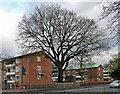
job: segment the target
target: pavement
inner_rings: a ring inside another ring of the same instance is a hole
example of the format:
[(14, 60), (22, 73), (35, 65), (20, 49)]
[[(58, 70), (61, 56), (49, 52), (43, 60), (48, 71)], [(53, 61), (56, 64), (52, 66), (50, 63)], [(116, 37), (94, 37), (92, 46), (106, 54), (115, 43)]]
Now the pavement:
[(60, 94), (58, 93), (63, 94), (82, 94), (80, 93), (84, 94), (88, 94), (89, 91), (89, 94), (100, 94), (98, 93), (102, 94), (100, 93), (105, 94), (120, 94), (120, 88), (110, 88), (109, 85), (92, 85), (90, 86), (82, 86), (78, 88), (74, 89), (46, 89), (48, 90), (44, 89), (37, 89), (23, 90), (25, 89), (19, 90), (2, 90), (2, 94)]

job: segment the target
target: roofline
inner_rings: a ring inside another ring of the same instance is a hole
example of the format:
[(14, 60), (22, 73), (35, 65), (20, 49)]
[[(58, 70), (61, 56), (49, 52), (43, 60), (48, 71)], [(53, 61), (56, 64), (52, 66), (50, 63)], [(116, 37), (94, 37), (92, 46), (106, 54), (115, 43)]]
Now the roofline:
[[(67, 69), (66, 67), (66, 70), (79, 70), (81, 68), (77, 69), (76, 69), (73, 67), (74, 68), (72, 68)], [(92, 67), (88, 68), (82, 68), (84, 69), (88, 69), (97, 68), (97, 67)], [(102, 68), (104, 67), (100, 64), (93, 64), (95, 65), (99, 65), (98, 68), (100, 65)], [(55, 69), (55, 72), (56, 71), (59, 69)], [(54, 70), (54, 69), (52, 70), (53, 72)]]
[(0, 62), (1, 62), (11, 59), (20, 58), (30, 55), (35, 54), (41, 52), (45, 53), (47, 55), (44, 51), (38, 51), (36, 52), (30, 53), (22, 55), (16, 56), (11, 58), (5, 59), (1, 61)]

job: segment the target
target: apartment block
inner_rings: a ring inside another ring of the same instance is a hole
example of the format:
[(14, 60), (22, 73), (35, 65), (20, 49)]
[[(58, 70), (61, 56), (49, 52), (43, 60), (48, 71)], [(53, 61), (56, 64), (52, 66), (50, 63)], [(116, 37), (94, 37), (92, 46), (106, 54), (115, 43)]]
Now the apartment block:
[(108, 70), (103, 70), (103, 72), (104, 78), (103, 76), (105, 82), (106, 81), (112, 81), (114, 79), (110, 76), (110, 72), (112, 71)]
[(8, 59), (2, 61), (1, 66), (2, 66), (1, 73), (2, 73), (1, 76), (1, 80), (7, 80), (7, 83), (51, 83), (52, 81), (52, 64), (50, 60), (45, 56), (47, 56), (44, 52), (40, 51), (40, 52), (31, 53), (29, 54), (23, 55)]
[[(67, 77), (71, 76), (72, 78), (71, 77), (72, 80), (70, 81), (75, 82), (81, 82), (81, 77), (83, 79), (82, 82), (103, 82), (104, 81), (103, 76), (103, 68), (101, 64), (94, 64), (96, 65), (83, 66), (82, 70), (81, 72), (80, 67), (69, 67), (64, 71), (63, 76), (63, 81), (67, 81)], [(52, 78), (53, 82), (56, 82), (58, 79), (58, 69), (55, 67), (53, 67), (52, 72)]]

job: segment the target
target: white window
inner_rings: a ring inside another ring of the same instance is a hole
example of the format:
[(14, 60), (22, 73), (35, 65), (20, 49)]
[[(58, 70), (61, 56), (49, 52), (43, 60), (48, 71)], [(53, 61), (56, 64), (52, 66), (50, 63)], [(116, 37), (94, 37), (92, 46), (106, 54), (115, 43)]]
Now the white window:
[(19, 58), (16, 58), (16, 63), (19, 63)]
[(74, 73), (73, 76), (76, 76)]
[(97, 69), (100, 70), (100, 68)]
[(41, 72), (41, 66), (37, 66), (38, 73), (40, 74)]
[(4, 60), (4, 65), (6, 65), (6, 62)]
[(37, 57), (37, 61), (41, 61), (41, 58), (39, 57)]
[(85, 78), (85, 81), (88, 81), (88, 78)]
[(7, 80), (7, 78), (8, 77), (4, 76), (4, 80)]
[(16, 81), (19, 81), (19, 75), (16, 75)]
[(4, 69), (4, 73), (8, 72), (7, 71), (7, 69)]
[(16, 66), (16, 72), (19, 72), (19, 66)]
[(39, 81), (41, 79), (41, 75), (38, 75), (37, 78)]
[(99, 78), (101, 76), (100, 72), (99, 74)]
[(86, 68), (84, 71), (88, 71)]

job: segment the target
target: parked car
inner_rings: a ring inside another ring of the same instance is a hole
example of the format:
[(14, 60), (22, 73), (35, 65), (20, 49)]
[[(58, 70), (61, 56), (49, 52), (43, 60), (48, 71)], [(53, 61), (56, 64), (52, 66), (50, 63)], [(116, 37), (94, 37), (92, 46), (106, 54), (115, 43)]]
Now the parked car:
[(120, 80), (117, 80), (113, 81), (110, 85), (110, 87), (120, 87)]

